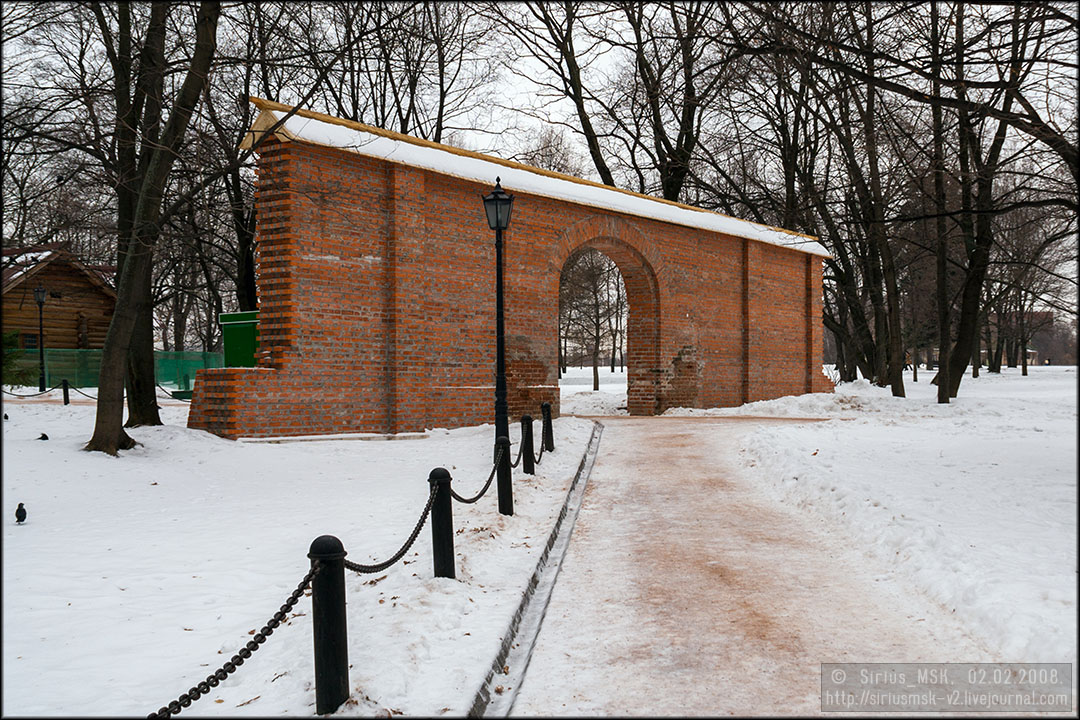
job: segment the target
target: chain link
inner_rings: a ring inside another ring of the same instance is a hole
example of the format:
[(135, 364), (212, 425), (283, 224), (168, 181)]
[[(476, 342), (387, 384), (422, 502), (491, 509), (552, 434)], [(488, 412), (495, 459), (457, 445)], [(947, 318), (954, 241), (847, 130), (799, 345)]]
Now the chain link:
[(544, 454), (545, 450), (545, 444), (542, 436), (541, 441), (541, 449), (539, 455), (536, 456), (534, 460), (534, 464), (539, 465)]
[(99, 397), (89, 395), (76, 387), (71, 387), (70, 389), (79, 394), (85, 397), (96, 401)]
[(183, 402), (187, 402), (189, 403), (192, 401), (185, 399), (181, 398), (177, 398), (172, 395), (172, 392), (161, 386), (160, 384), (156, 384), (157, 388), (165, 392), (168, 397), (167, 399), (172, 399), (179, 400)]
[[(465, 504), (471, 504), (475, 503), (482, 498), (489, 488), (496, 473), (504, 451), (505, 446), (499, 445), (498, 449), (493, 467), (485, 484), (478, 494), (471, 498), (465, 498), (456, 493), (451, 486), (451, 496), (456, 500)], [(520, 458), (520, 450), (519, 452), (519, 460)]]
[(405, 555), (414, 543), (430, 512), (437, 492), (437, 486), (432, 485), (427, 503), (411, 535), (399, 551), (387, 560), (381, 563), (370, 565), (359, 564), (344, 560), (344, 566), (348, 569), (363, 574), (368, 574), (380, 572), (392, 566)]
[[(46, 394), (62, 387), (62, 383), (48, 390), (28, 395), (22, 395), (3, 390), (3, 393), (14, 397), (25, 398), (37, 397)], [(69, 390), (77, 393), (82, 396), (95, 401), (100, 399), (96, 396), (90, 395), (84, 392), (79, 388), (69, 384)], [(191, 401), (180, 398), (173, 398), (170, 391), (158, 384), (156, 384), (158, 388), (167, 394), (169, 399), (176, 399), (186, 403)]]
[(14, 397), (21, 398), (26, 398), (37, 397), (45, 394), (62, 387), (62, 383), (60, 383), (47, 390), (27, 395), (22, 395), (10, 392), (6, 390), (2, 390), (3, 394), (6, 394)]
[[(511, 464), (511, 467), (514, 468), (518, 467), (519, 463), (520, 463), (524, 446), (522, 442), (519, 441), (519, 447), (517, 457)], [(496, 461), (496, 465), (499, 463)], [(501, 454), (501, 447), (500, 452)]]
[(316, 561), (297, 587), (281, 607), (251, 640), (218, 669), (167, 705), (162, 707), (156, 712), (148, 715), (147, 719), (166, 718), (178, 714), (193, 702), (208, 694), (248, 659), (285, 619), (321, 568), (322, 564)]

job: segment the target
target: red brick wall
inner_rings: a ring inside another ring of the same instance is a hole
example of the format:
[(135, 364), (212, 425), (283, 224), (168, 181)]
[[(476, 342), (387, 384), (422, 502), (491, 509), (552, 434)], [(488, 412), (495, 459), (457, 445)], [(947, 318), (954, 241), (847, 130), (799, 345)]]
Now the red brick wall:
[[(493, 233), (486, 225), (480, 198), (492, 186), (316, 145), (270, 141), (261, 147), (257, 199), (259, 223), (256, 257), (260, 305), (260, 356), (257, 367), (202, 370), (197, 375), (188, 424), (229, 438), (352, 432), (399, 432), (491, 422), (493, 414), (495, 342), (495, 283)], [(728, 406), (787, 394), (832, 390), (821, 370), (821, 258), (776, 246), (522, 193), (509, 185), (516, 198), (511, 226), (504, 236), (508, 405), (513, 420), (525, 412), (539, 417), (539, 403), (549, 401), (558, 415), (557, 354), (557, 299), (561, 268), (574, 251), (587, 244), (607, 254), (620, 268), (628, 294), (628, 403), (631, 414), (653, 414), (674, 406)]]

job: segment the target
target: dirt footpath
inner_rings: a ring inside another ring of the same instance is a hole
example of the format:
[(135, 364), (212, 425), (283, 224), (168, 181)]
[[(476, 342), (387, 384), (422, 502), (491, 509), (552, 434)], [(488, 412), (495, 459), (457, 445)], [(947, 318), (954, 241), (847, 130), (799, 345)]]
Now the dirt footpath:
[(944, 609), (910, 590), (838, 534), (774, 502), (735, 473), (739, 437), (772, 420), (731, 418), (604, 418), (605, 430), (577, 524), (512, 715), (634, 715), (819, 714), (820, 664), (826, 662), (998, 662)]

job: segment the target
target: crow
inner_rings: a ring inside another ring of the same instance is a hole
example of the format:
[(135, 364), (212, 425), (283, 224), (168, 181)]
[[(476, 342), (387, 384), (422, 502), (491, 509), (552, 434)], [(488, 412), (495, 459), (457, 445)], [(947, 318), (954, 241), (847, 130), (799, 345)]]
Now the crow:
[(26, 519), (27, 515), (27, 511), (24, 507), (23, 503), (20, 502), (15, 512), (16, 519), (18, 524), (23, 523)]

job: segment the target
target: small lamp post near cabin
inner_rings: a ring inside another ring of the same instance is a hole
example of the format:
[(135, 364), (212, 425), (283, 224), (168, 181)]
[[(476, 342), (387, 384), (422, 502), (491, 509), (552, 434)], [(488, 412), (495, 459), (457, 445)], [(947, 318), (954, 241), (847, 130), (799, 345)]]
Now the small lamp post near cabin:
[(43, 392), (46, 390), (44, 348), (43, 323), (43, 308), (46, 297), (46, 289), (39, 285), (33, 292), (39, 311), (39, 332), (38, 336), (39, 358), (39, 391)]
[[(492, 192), (482, 198), (489, 226), (495, 232), (496, 266), (496, 334), (497, 346), (495, 400), (495, 428), (496, 442), (501, 437), (509, 438), (509, 431), (505, 369), (505, 339), (504, 316), (502, 241), (502, 233), (509, 225), (514, 197), (501, 189), (501, 179), (497, 177), (495, 187)], [(505, 515), (513, 515), (513, 504), (509, 447), (504, 445), (497, 469), (498, 512)]]

